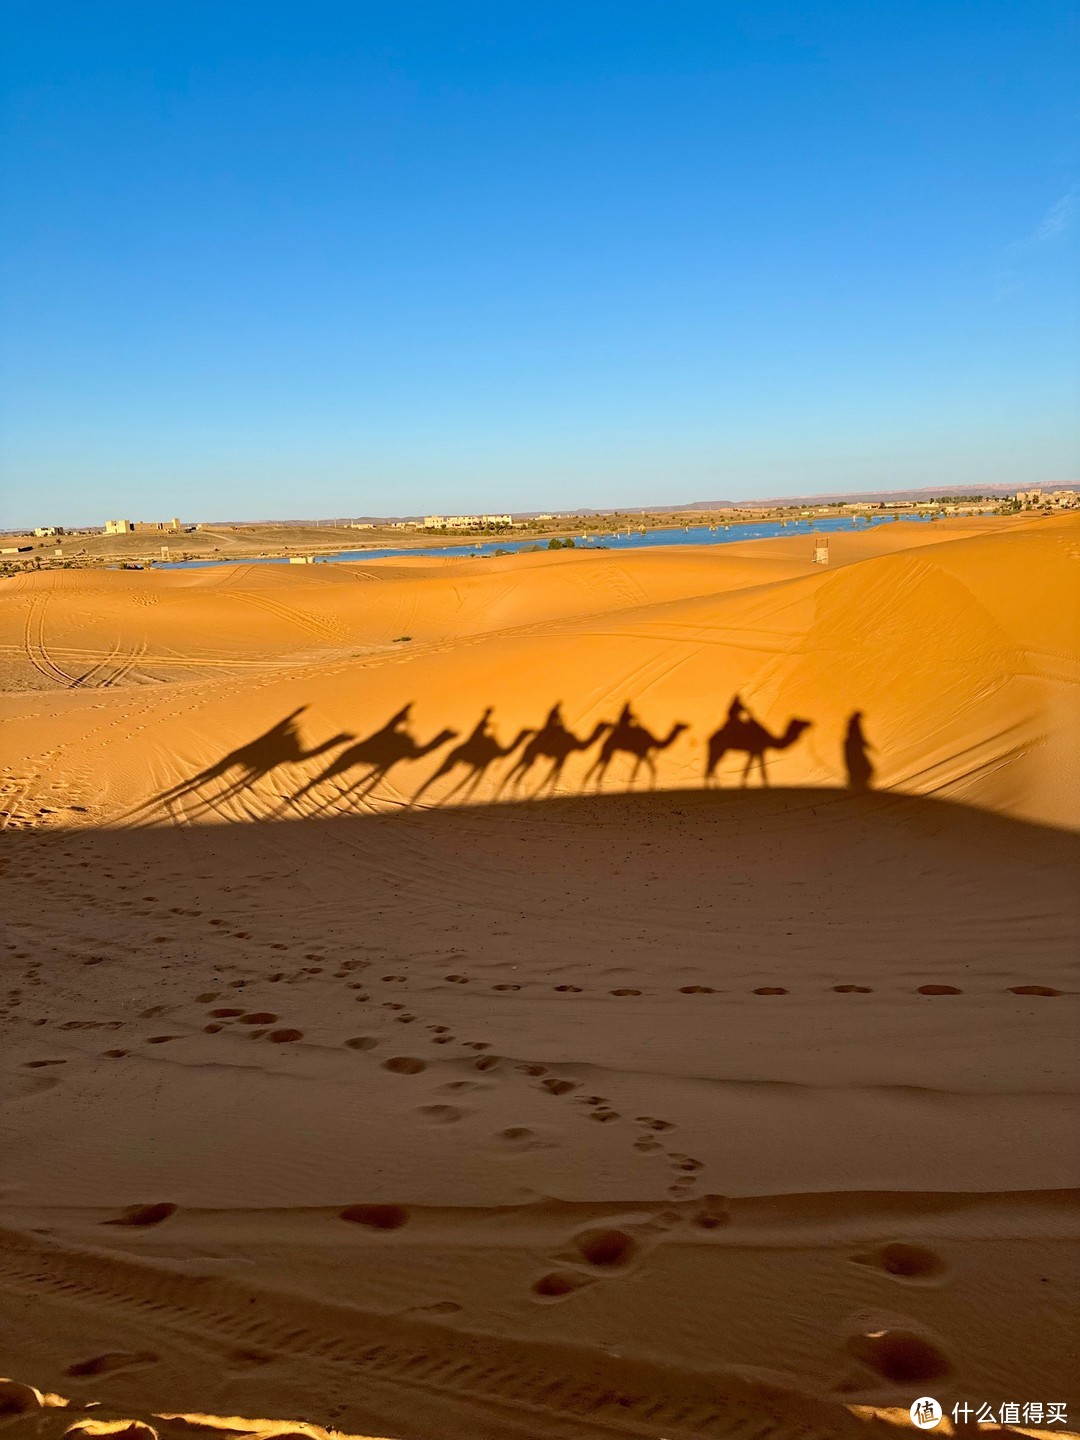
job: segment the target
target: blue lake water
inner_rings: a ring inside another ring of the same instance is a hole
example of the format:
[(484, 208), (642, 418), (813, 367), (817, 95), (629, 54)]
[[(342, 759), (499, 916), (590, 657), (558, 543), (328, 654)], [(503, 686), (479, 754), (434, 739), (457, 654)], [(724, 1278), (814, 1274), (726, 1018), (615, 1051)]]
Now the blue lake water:
[[(893, 523), (894, 516), (872, 516), (866, 520), (849, 517), (827, 517), (786, 521), (765, 521), (693, 526), (685, 528), (621, 531), (616, 534), (591, 534), (585, 539), (574, 536), (577, 549), (636, 549), (667, 546), (723, 544), (793, 534), (813, 535), (868, 529), (878, 524)], [(314, 557), (315, 563), (360, 562), (382, 558), (491, 556), (498, 552), (515, 553), (532, 547), (547, 548), (547, 541), (533, 537), (519, 540), (505, 539), (459, 544), (443, 544), (426, 547), (357, 549)], [(154, 569), (202, 568), (227, 564), (286, 564), (288, 557), (264, 557), (256, 559), (236, 557), (222, 560), (196, 560), (155, 564)], [(902, 516), (905, 521), (927, 522), (930, 517), (925, 513)]]

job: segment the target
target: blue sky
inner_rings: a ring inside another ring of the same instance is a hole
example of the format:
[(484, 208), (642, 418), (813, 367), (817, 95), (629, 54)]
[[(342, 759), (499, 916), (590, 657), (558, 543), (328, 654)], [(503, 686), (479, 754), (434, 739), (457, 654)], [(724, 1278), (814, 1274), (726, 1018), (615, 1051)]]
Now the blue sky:
[(395, 1), (9, 0), (2, 70), (0, 524), (101, 521), (105, 516), (273, 517), (658, 503), (839, 489), (1043, 482), (1078, 476), (1076, 44), (1065, 0), (849, 0), (832, 4), (666, 0)]

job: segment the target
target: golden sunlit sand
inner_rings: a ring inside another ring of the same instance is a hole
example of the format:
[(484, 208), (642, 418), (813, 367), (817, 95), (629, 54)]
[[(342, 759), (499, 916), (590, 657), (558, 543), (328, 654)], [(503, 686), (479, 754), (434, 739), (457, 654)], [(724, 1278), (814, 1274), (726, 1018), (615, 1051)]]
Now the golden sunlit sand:
[[(1076, 1420), (1077, 1248), (1077, 871), (1080, 522), (1058, 517), (893, 525), (832, 538), (829, 567), (814, 566), (806, 536), (729, 546), (183, 571), (27, 574), (0, 584), (6, 974), (0, 1276), (3, 1371), (59, 1396), (180, 1435), (196, 1415), (293, 1417), (336, 1433), (409, 1439), (892, 1435), (911, 1400), (1065, 1402)], [(27, 1435), (63, 1434), (54, 1405), (8, 1416)]]

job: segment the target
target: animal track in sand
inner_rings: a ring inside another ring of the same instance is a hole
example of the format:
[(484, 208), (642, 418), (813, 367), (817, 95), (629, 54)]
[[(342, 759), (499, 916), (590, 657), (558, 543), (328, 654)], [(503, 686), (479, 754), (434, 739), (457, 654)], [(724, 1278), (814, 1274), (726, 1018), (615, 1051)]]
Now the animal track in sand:
[(756, 988), (753, 992), (756, 995), (764, 996), (783, 995), (789, 993), (784, 987), (776, 987), (764, 986)]
[(532, 1287), (532, 1293), (538, 1298), (548, 1301), (563, 1299), (573, 1292), (595, 1282), (593, 1277), (570, 1271), (558, 1271), (546, 1274), (535, 1281)]
[(239, 1017), (239, 1023), (247, 1025), (267, 1025), (275, 1023), (281, 1017), (271, 1012), (253, 1012), (244, 1014)]
[(387, 975), (380, 978), (383, 983), (406, 983), (406, 977), (399, 975)]
[(147, 1037), (146, 1043), (151, 1044), (161, 1044), (166, 1043), (181, 1037), (177, 1035), (161, 1035), (157, 1036)]
[(482, 1056), (474, 1061), (473, 1065), (475, 1069), (482, 1072), (494, 1069), (499, 1064), (501, 1056)]
[(225, 1007), (209, 1011), (209, 1013), (213, 1019), (221, 1019), (232, 1018), (240, 1016), (244, 1013), (242, 1009)]
[(51, 1059), (49, 1060), (36, 1060), (23, 1062), (25, 1068), (42, 1068), (50, 1066), (62, 1065), (68, 1062), (63, 1059)]
[(1020, 986), (1010, 987), (1010, 993), (1023, 996), (1059, 997), (1062, 992), (1054, 988), (1040, 985), (1022, 985)]
[(948, 985), (934, 984), (927, 984), (919, 987), (917, 993), (928, 996), (933, 996), (956, 995), (963, 993), (959, 988)]
[(871, 987), (852, 984), (839, 984), (832, 987), (833, 992), (841, 994), (856, 993), (872, 993)]
[(547, 1067), (533, 1063), (523, 1063), (515, 1066), (514, 1068), (521, 1073), (536, 1077), (542, 1076), (547, 1074)]
[(340, 1212), (340, 1218), (347, 1221), (360, 1224), (372, 1229), (389, 1230), (400, 1228), (407, 1223), (409, 1217), (406, 1209), (402, 1206), (391, 1204), (350, 1205)]
[(553, 1095), (558, 1096), (569, 1093), (579, 1087), (579, 1082), (549, 1077), (541, 1082), (543, 1088)]
[(152, 1204), (132, 1206), (120, 1216), (101, 1223), (112, 1225), (143, 1228), (158, 1225), (172, 1216), (177, 1210), (177, 1205), (169, 1202), (160, 1202)]
[(348, 1039), (343, 1043), (348, 1047), (357, 1050), (364, 1051), (376, 1048), (380, 1042), (376, 1038), (363, 1036)]
[(582, 993), (582, 987), (571, 984), (561, 984), (554, 987), (557, 992), (568, 993)]
[(447, 982), (451, 983), (462, 984), (469, 983), (468, 977), (460, 975), (454, 974), (444, 977)]
[(106, 1058), (122, 1058), (128, 1055), (130, 1053), (125, 1049), (110, 1049), (102, 1053)]
[(655, 1131), (662, 1131), (675, 1128), (675, 1123), (664, 1120), (646, 1116), (636, 1117), (637, 1123), (644, 1125)]
[(303, 1031), (293, 1028), (282, 1028), (270, 1031), (268, 1037), (271, 1042), (276, 1043), (291, 1043), (299, 1040), (303, 1038)]
[(219, 997), (220, 992), (206, 992), (195, 997), (197, 1003), (210, 1003)]
[(609, 992), (611, 995), (619, 997), (636, 997), (641, 996), (642, 992), (640, 990), (631, 988), (619, 988)]
[(415, 1057), (403, 1056), (389, 1058), (382, 1062), (382, 1067), (394, 1073), (408, 1075), (418, 1074), (427, 1068), (425, 1061)]
[(154, 1352), (111, 1352), (69, 1365), (64, 1371), (65, 1375), (71, 1377), (92, 1377), (120, 1370), (135, 1368), (157, 1363), (160, 1358)]
[(685, 994), (712, 994), (717, 992), (711, 987), (700, 985), (687, 985), (680, 988), (680, 993)]
[(500, 983), (492, 986), (491, 988), (496, 991), (520, 991), (522, 988), (521, 984), (515, 983)]
[(931, 1342), (915, 1332), (897, 1329), (883, 1329), (850, 1337), (847, 1343), (849, 1352), (880, 1375), (897, 1385), (906, 1385), (932, 1381), (949, 1375), (952, 1368), (944, 1354)]

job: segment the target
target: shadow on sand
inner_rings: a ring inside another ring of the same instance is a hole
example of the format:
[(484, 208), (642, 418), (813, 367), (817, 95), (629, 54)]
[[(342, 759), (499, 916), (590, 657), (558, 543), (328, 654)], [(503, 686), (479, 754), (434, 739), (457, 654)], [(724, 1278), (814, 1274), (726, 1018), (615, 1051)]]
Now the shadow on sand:
[[(495, 795), (505, 799), (549, 798), (564, 782), (565, 765), (571, 756), (599, 748), (580, 781), (580, 792), (602, 789), (616, 761), (621, 781), (633, 789), (643, 771), (650, 788), (658, 782), (656, 756), (674, 745), (690, 727), (681, 720), (672, 721), (664, 734), (649, 728), (627, 700), (614, 720), (597, 720), (589, 731), (578, 736), (566, 723), (561, 702), (556, 702), (534, 726), (522, 726), (512, 738), (501, 740), (493, 706), (486, 706), (469, 732), (411, 792), (397, 778), (398, 767), (414, 765), (459, 737), (448, 725), (424, 740), (412, 733), (410, 701), (363, 739), (344, 731), (309, 747), (301, 737), (298, 721), (307, 706), (297, 708), (263, 734), (223, 755), (218, 761), (155, 796), (131, 814), (129, 819), (179, 806), (190, 819), (212, 810), (226, 813), (231, 803), (272, 775), (278, 788), (314, 758), (336, 749), (338, 753), (322, 769), (291, 789), (279, 789), (273, 815), (314, 814), (362, 803), (395, 772), (390, 799), (410, 805), (469, 801), (487, 775), (504, 767), (496, 782)], [(814, 722), (793, 716), (778, 735), (762, 724), (736, 694), (721, 725), (708, 736), (703, 785), (717, 787), (719, 767), (727, 755), (746, 756), (739, 783), (747, 787), (755, 769), (760, 786), (768, 787), (768, 752), (781, 752), (796, 744)], [(875, 773), (859, 710), (850, 715), (841, 748), (849, 790), (870, 790)], [(439, 783), (454, 776), (448, 789)]]

